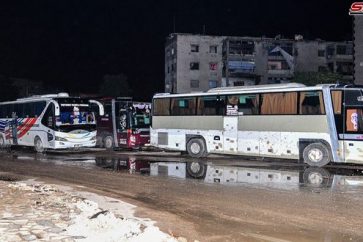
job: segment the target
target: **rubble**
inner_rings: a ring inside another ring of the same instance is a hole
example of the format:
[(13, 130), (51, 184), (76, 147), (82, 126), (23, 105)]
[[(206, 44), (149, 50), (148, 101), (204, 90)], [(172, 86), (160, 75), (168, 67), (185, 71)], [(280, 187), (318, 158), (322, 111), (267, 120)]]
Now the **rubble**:
[[(116, 214), (106, 208), (101, 208), (97, 202), (73, 194), (59, 189), (55, 186), (45, 184), (30, 182), (10, 182), (0, 181), (0, 195), (1, 199), (0, 204), (0, 241), (56, 241), (67, 242), (80, 241), (84, 242), (101, 241), (107, 241), (111, 242), (115, 241), (163, 241), (168, 242), (179, 241), (183, 238), (175, 238), (162, 232), (155, 226), (152, 220), (134, 217), (132, 211), (128, 211), (133, 206), (125, 206), (121, 200), (118, 206), (122, 206), (116, 211), (127, 211), (123, 214)], [(115, 199), (112, 199), (114, 205)]]

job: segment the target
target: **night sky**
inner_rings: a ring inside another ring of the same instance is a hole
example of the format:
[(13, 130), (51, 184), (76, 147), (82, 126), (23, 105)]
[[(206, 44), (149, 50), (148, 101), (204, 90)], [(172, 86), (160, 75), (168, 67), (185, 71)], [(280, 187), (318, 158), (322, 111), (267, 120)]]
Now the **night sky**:
[(126, 0), (105, 1), (49, 0), (20, 1), (15, 0), (0, 4), (0, 75), (42, 81), (49, 87), (61, 88), (71, 92), (97, 92), (104, 75), (124, 73), (128, 78), (135, 97), (143, 99), (151, 97), (154, 92), (163, 92), (164, 72), (164, 50), (165, 38), (173, 31), (184, 33), (203, 33), (203, 25), (206, 34), (215, 35), (258, 36), (275, 37), (278, 33), (287, 38), (293, 38), (294, 34), (302, 34), (305, 39), (344, 40), (352, 40), (352, 23), (348, 11), (351, 2), (347, 0), (326, 1), (262, 0), (245, 1), (239, 0), (210, 1), (204, 0), (134, 1)]

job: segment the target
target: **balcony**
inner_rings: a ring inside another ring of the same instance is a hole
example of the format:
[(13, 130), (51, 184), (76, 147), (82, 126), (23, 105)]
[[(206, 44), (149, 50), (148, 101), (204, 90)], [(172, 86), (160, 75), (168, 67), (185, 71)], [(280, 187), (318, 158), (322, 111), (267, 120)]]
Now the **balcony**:
[(293, 75), (293, 71), (289, 69), (272, 69), (274, 70), (270, 70), (266, 71), (269, 73), (267, 74), (276, 75)]

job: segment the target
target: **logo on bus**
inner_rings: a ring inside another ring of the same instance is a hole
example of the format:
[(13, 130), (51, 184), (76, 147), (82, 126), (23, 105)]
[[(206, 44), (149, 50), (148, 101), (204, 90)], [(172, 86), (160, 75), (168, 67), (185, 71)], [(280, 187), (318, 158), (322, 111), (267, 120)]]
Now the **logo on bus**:
[(349, 15), (356, 15), (363, 14), (363, 2), (353, 2), (351, 5), (350, 9), (349, 10)]

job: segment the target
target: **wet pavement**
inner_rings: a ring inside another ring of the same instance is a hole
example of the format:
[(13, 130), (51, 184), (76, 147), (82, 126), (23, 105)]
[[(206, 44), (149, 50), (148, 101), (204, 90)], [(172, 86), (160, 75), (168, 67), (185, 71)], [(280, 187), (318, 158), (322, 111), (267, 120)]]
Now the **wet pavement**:
[(0, 153), (0, 171), (22, 176), (34, 177), (44, 180), (75, 186), (82, 189), (124, 200), (138, 206), (138, 215), (149, 217), (157, 221), (161, 229), (170, 234), (187, 236), (189, 240), (212, 241), (363, 241), (363, 226), (361, 205), (363, 201), (363, 167), (344, 165), (321, 168), (310, 168), (296, 163), (283, 161), (245, 160), (229, 157), (225, 158), (215, 157), (208, 159), (196, 160), (174, 155), (161, 154), (151, 155), (147, 153), (135, 153), (95, 151), (80, 153), (52, 153), (41, 155), (22, 150), (11, 153)]

